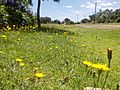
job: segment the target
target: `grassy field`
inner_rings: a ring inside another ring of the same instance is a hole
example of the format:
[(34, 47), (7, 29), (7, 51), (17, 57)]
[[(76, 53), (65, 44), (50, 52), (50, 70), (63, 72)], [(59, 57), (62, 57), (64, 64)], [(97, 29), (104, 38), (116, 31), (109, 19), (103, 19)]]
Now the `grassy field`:
[[(82, 62), (85, 60), (87, 60), (93, 63), (106, 64), (108, 64), (107, 53), (107, 48), (109, 48), (113, 49), (113, 56), (111, 61), (111, 65), (108, 78), (105, 87), (110, 89), (111, 90), (116, 90), (116, 87), (117, 83), (120, 83), (120, 29), (102, 29), (96, 28), (98, 29), (88, 28), (80, 28), (79, 26), (69, 25), (49, 25), (44, 25), (44, 27), (49, 27), (47, 28), (43, 28), (43, 31), (39, 32), (36, 32), (36, 27), (25, 27), (27, 28), (22, 27), (17, 31), (10, 31), (0, 32), (0, 90), (83, 90), (83, 88), (89, 86), (93, 86), (94, 81), (97, 78), (98, 74), (95, 74), (93, 77), (94, 72), (97, 73), (97, 71), (91, 68), (85, 66)], [(100, 76), (99, 83), (97, 83), (97, 87), (102, 87), (105, 78), (106, 72), (107, 71), (103, 71)], [(37, 78), (34, 74), (37, 72), (44, 74), (40, 77), (42, 78)], [(21, 59), (23, 60), (21, 66), (17, 61), (16, 63), (16, 59)], [(64, 32), (69, 32), (65, 34)], [(27, 30), (28, 31), (23, 31), (23, 30)]]

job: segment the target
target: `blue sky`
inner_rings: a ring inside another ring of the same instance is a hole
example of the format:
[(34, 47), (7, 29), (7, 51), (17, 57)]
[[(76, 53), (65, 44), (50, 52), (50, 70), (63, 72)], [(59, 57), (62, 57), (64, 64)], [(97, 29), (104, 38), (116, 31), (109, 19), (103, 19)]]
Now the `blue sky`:
[[(43, 17), (47, 16), (52, 18), (52, 20), (57, 19), (61, 20), (61, 21), (65, 19), (66, 18), (68, 18), (74, 21), (77, 21), (77, 17), (79, 21), (84, 18), (86, 17), (86, 19), (89, 15), (94, 14), (94, 10), (95, 4), (93, 3), (97, 2), (97, 11), (98, 13), (99, 9), (103, 10), (108, 9), (112, 9), (114, 10), (120, 8), (120, 0), (61, 0), (60, 3), (53, 2), (53, 0), (44, 0), (46, 1), (42, 1), (41, 8), (41, 16)], [(37, 0), (33, 0), (32, 12), (33, 10), (34, 14), (37, 10)]]

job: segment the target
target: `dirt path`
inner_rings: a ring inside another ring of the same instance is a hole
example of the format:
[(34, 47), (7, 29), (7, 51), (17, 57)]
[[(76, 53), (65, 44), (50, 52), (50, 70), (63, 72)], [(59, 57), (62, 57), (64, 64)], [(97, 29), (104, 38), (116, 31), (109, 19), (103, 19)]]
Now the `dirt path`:
[(120, 29), (120, 24), (80, 24), (76, 26), (80, 26), (82, 28), (94, 28), (107, 29)]

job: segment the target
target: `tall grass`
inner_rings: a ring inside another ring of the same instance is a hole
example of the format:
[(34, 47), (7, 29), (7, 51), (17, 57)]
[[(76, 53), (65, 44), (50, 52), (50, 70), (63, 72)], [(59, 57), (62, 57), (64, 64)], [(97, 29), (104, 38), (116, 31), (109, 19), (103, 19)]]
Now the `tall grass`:
[[(81, 28), (77, 26), (67, 25), (44, 25), (45, 28), (40, 32), (36, 32), (34, 27), (19, 28), (18, 31), (9, 31), (1, 32), (0, 35), (0, 89), (3, 90), (15, 90), (13, 89), (22, 90), (76, 90), (81, 90), (85, 87), (88, 86), (92, 86), (93, 80), (94, 79), (90, 76), (86, 75), (86, 67), (81, 63), (85, 60), (88, 60), (94, 63), (100, 63), (107, 64), (108, 60), (107, 59), (107, 48), (110, 48), (109, 47), (113, 49), (113, 57), (111, 63), (111, 67), (107, 81), (105, 87), (112, 89), (110, 90), (115, 90), (117, 82), (119, 82), (120, 80), (120, 61), (119, 63), (120, 57), (120, 31), (118, 30), (96, 29), (87, 29)], [(25, 65), (21, 67), (16, 61), (17, 58), (22, 59)], [(33, 75), (37, 72), (41, 73), (45, 76), (41, 78), (34, 77), (36, 76)], [(100, 80), (98, 87), (102, 86), (105, 75), (103, 74)], [(69, 32), (68, 35), (64, 35), (64, 32)], [(48, 28), (52, 26), (52, 29)], [(24, 31), (23, 30), (29, 30), (27, 31), (22, 32)], [(7, 37), (3, 37), (4, 34)], [(35, 68), (39, 68), (36, 71)]]

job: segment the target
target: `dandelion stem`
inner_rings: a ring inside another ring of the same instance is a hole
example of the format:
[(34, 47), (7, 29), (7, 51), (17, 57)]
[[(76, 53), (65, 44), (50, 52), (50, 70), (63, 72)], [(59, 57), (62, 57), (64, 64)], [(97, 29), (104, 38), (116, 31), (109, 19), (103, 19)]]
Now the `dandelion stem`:
[[(107, 71), (107, 72), (104, 83), (102, 89), (104, 88), (109, 74), (109, 71)], [(109, 69), (110, 67), (110, 63), (111, 59), (109, 59), (108, 66)]]

